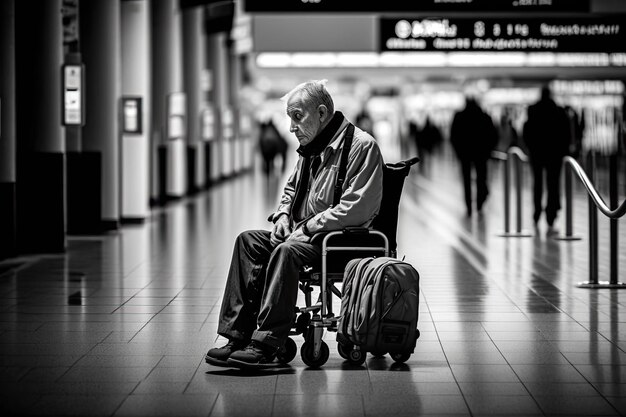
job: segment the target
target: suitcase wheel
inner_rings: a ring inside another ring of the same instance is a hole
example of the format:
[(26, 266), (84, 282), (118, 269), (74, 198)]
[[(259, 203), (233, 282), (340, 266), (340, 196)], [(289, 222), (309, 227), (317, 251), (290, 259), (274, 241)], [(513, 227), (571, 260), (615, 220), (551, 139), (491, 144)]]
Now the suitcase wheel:
[(362, 350), (358, 349), (354, 349), (350, 351), (347, 359), (351, 364), (356, 365), (361, 365), (365, 362), (366, 358), (366, 352)]
[(346, 344), (338, 342), (337, 349), (339, 354), (342, 358), (347, 360), (349, 359), (349, 355), (352, 350), (354, 346), (352, 344), (348, 343)]
[(393, 353), (392, 352), (391, 357), (395, 362), (405, 362), (410, 358), (411, 354), (409, 353)]

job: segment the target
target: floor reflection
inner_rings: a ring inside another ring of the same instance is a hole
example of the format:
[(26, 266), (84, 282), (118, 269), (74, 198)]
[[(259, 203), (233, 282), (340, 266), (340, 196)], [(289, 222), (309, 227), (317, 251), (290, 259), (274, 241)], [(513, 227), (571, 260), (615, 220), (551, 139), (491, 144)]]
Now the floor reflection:
[[(451, 158), (433, 156), (425, 176), (416, 171), (407, 180), (400, 210), (397, 253), (415, 266), (421, 277), (419, 329), (422, 333), (414, 352), (406, 363), (394, 363), (388, 355), (379, 359), (369, 355), (363, 366), (352, 366), (338, 355), (334, 333), (324, 334), (331, 351), (329, 361), (319, 371), (305, 367), (299, 355), (285, 368), (271, 372), (250, 373), (208, 366), (202, 358), (207, 348), (220, 341), (216, 337), (219, 308), (235, 236), (245, 229), (270, 227), (267, 217), (276, 207), (286, 175), (244, 175), (215, 185), (209, 190), (154, 210), (149, 221), (100, 236), (70, 236), (67, 254), (26, 257), (0, 270), (0, 410), (3, 415), (90, 415), (125, 416), (130, 415), (267, 416), (298, 415), (384, 416), (391, 415), (528, 415), (624, 415), (626, 346), (623, 314), (626, 292), (578, 289), (574, 283), (588, 279), (588, 242), (556, 242), (539, 233), (530, 238), (507, 239), (499, 236), (503, 224), (501, 180), (498, 169), (493, 171), (490, 200), (482, 217), (465, 218), (458, 173)], [(586, 212), (580, 205), (575, 221), (576, 232), (585, 236)], [(529, 213), (530, 200), (524, 199), (524, 213)], [(304, 340), (299, 335), (294, 339), (300, 348)], [(600, 265), (600, 275), (607, 273), (607, 265)]]

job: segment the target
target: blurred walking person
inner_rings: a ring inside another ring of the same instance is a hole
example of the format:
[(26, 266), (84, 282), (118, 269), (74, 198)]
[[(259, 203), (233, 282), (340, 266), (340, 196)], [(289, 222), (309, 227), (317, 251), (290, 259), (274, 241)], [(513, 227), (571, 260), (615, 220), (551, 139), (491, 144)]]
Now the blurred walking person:
[(523, 138), (528, 150), (533, 173), (534, 214), (533, 218), (536, 230), (543, 210), (543, 197), (544, 171), (547, 189), (547, 203), (545, 207), (545, 213), (548, 226), (547, 234), (551, 236), (557, 233), (554, 222), (560, 209), (560, 176), (563, 156), (567, 156), (570, 142), (570, 126), (568, 116), (564, 109), (556, 104), (552, 97), (549, 87), (544, 86), (541, 91), (541, 99), (527, 109), (527, 120), (524, 125), (523, 132)]
[(452, 145), (460, 162), (463, 180), (465, 201), (468, 216), (472, 216), (473, 206), (472, 183), (472, 169), (476, 175), (476, 209), (480, 213), (489, 194), (487, 179), (487, 164), (491, 153), (498, 141), (498, 133), (490, 116), (483, 111), (474, 97), (467, 95), (465, 108), (456, 113), (451, 126), (450, 139)]
[(268, 178), (273, 173), (275, 157), (281, 157), (281, 166), (280, 170), (281, 174), (285, 172), (288, 146), (286, 139), (280, 134), (271, 117), (266, 121), (261, 123), (260, 127), (259, 144), (259, 148), (264, 162), (263, 169)]

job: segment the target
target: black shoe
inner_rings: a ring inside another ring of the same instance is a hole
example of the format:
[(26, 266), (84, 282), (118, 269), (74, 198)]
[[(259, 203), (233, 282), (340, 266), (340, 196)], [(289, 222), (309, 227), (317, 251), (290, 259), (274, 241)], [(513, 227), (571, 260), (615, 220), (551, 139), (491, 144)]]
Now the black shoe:
[(232, 353), (241, 349), (247, 346), (247, 342), (243, 341), (244, 340), (231, 339), (227, 344), (221, 347), (217, 348), (213, 348), (209, 350), (205, 356), (205, 361), (210, 364), (218, 366), (230, 366), (227, 362)]
[(252, 368), (257, 369), (272, 368), (282, 365), (275, 360), (278, 350), (279, 349), (273, 347), (253, 340), (245, 349), (234, 352), (231, 354), (227, 361), (228, 365), (243, 368)]

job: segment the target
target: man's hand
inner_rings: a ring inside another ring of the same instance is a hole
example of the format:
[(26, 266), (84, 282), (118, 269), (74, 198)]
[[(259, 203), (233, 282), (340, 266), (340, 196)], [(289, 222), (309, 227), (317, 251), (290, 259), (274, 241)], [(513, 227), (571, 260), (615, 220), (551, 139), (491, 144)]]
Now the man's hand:
[(289, 224), (289, 220), (287, 215), (281, 215), (277, 220), (272, 230), (270, 240), (273, 247), (274, 247), (286, 240), (291, 234), (291, 229)]
[(297, 229), (286, 239), (290, 241), (295, 241), (307, 243), (311, 241), (311, 237), (308, 236), (304, 234), (301, 227)]

